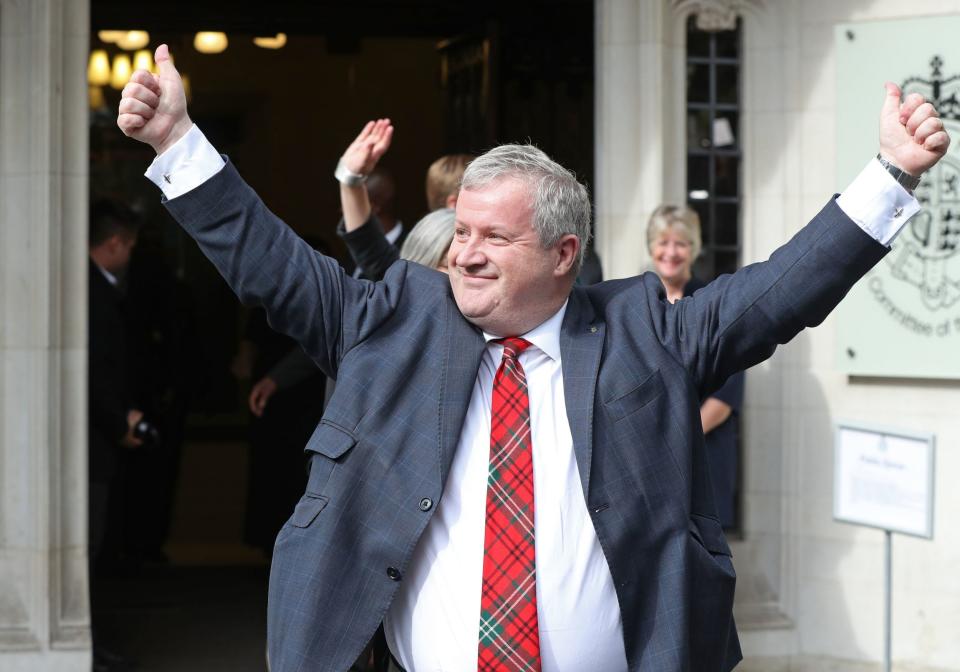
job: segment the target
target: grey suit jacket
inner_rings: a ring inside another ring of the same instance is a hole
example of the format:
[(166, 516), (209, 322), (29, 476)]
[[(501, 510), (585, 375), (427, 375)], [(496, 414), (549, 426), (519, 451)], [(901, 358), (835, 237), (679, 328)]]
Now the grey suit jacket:
[[(459, 312), (444, 274), (408, 262), (396, 262), (379, 283), (351, 279), (334, 261), (315, 252), (274, 216), (228, 164), (216, 177), (166, 206), (200, 245), (244, 303), (265, 305), (272, 326), (298, 340), (319, 367), (338, 381), (334, 395), (306, 448), (312, 456), (308, 488), (276, 541), (269, 595), (269, 653), (273, 672), (347, 670), (384, 617), (417, 543), (441, 498), (485, 345), (482, 336)], [(630, 671), (729, 671), (741, 659), (732, 613), (735, 576), (728, 547), (715, 515), (699, 416), (699, 402), (732, 373), (761, 361), (802, 329), (820, 323), (855, 281), (887, 252), (831, 203), (806, 227), (765, 262), (749, 266), (672, 305), (666, 301), (662, 284), (654, 274), (572, 289), (560, 337), (566, 405), (583, 493), (613, 578), (622, 615), (624, 641)]]

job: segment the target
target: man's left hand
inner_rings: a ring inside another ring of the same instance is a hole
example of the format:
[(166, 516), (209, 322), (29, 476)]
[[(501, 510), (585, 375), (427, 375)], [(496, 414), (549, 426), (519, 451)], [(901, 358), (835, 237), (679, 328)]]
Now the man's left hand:
[(911, 175), (918, 177), (938, 162), (946, 152), (951, 141), (935, 108), (919, 94), (911, 92), (901, 104), (901, 89), (895, 84), (886, 82), (886, 97), (881, 111), (880, 128), (880, 155)]

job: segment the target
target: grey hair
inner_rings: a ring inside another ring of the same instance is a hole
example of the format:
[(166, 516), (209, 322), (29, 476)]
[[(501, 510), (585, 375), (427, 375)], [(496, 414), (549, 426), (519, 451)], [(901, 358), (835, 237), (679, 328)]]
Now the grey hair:
[(690, 207), (683, 205), (662, 204), (656, 208), (650, 217), (647, 227), (647, 241), (648, 251), (651, 252), (655, 243), (668, 229), (673, 230), (685, 237), (691, 246), (691, 260), (696, 260), (702, 248), (701, 225), (698, 213)]
[(577, 274), (582, 266), (591, 234), (591, 206), (587, 188), (578, 182), (574, 174), (551, 159), (541, 150), (531, 145), (508, 144), (495, 147), (471, 162), (464, 172), (461, 189), (468, 190), (482, 189), (503, 178), (510, 177), (526, 181), (530, 187), (533, 204), (533, 225), (542, 247), (549, 248), (558, 242), (564, 235), (571, 234), (576, 235), (580, 242), (579, 252), (573, 270)]
[(412, 229), (403, 244), (400, 253), (400, 258), (421, 264), (430, 268), (437, 268), (445, 257), (452, 241), (454, 233), (455, 213), (454, 209), (444, 208), (431, 212), (418, 221)]

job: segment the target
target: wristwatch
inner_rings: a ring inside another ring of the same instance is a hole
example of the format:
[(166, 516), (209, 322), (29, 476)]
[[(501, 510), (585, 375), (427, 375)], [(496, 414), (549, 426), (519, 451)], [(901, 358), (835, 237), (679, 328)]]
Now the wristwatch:
[(913, 192), (921, 182), (921, 177), (911, 175), (884, 158), (878, 153), (876, 158), (879, 162), (890, 174), (896, 181), (908, 191)]
[(335, 170), (334, 177), (341, 183), (349, 187), (355, 187), (363, 184), (366, 180), (368, 176), (355, 173), (349, 169), (341, 158), (338, 162), (337, 166)]

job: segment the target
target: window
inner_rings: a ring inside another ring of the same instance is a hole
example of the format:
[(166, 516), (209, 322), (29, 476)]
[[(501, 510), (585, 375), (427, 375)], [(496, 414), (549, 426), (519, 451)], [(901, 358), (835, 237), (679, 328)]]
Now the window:
[(721, 274), (736, 271), (740, 257), (741, 153), (739, 127), (741, 90), (740, 81), (741, 27), (739, 18), (735, 30), (708, 32), (696, 27), (696, 17), (690, 16), (687, 23), (686, 82), (687, 143), (687, 202), (699, 213), (702, 227), (703, 250), (693, 269), (697, 276), (708, 281)]

